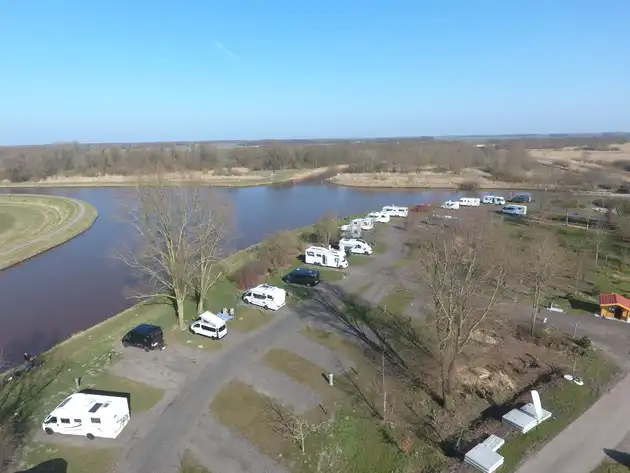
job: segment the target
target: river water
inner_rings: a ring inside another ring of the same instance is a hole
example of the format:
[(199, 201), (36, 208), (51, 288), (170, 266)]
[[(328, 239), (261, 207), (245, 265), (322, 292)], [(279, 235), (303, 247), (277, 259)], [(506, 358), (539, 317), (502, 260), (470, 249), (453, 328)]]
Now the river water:
[[(112, 256), (129, 242), (132, 234), (130, 228), (120, 220), (120, 202), (131, 194), (124, 188), (22, 188), (17, 189), (1, 189), (2, 193), (33, 193), (72, 197), (88, 202), (98, 210), (100, 216), (90, 230), (64, 244), (13, 267), (0, 271), (0, 351), (9, 362), (18, 362), (24, 352), (37, 353), (44, 351), (74, 333), (85, 329), (133, 305), (134, 301), (127, 297), (133, 278), (129, 269)], [(236, 250), (258, 242), (274, 232), (310, 225), (329, 212), (339, 215), (348, 215), (380, 209), (385, 205), (412, 205), (422, 203), (439, 202), (465, 194), (448, 191), (361, 190), (319, 183), (315, 184), (304, 183), (289, 186), (238, 188), (218, 188), (217, 192), (229, 199), (234, 210)]]

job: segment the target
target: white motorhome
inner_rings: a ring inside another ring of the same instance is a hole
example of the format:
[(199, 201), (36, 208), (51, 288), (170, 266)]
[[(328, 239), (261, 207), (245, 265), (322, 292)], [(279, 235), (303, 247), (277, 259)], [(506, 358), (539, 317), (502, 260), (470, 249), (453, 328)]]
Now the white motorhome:
[(249, 290), (244, 294), (243, 299), (244, 302), (261, 307), (265, 309), (274, 310), (278, 310), (286, 304), (286, 291), (283, 289), (265, 284), (262, 284)]
[(328, 267), (339, 268), (348, 268), (348, 262), (346, 258), (345, 252), (333, 249), (330, 247), (326, 248), (322, 247), (312, 246), (305, 250), (305, 264), (314, 264)]
[(449, 201), (451, 200), (444, 202), (441, 206), (441, 208), (446, 209), (455, 210), (459, 209), (460, 205), (460, 202), (458, 201)]
[(482, 203), (484, 204), (505, 205), (505, 198), (500, 196), (488, 195), (487, 195), (482, 198)]
[(381, 212), (390, 216), (391, 217), (407, 217), (408, 215), (408, 207), (401, 207), (392, 205), (390, 206), (384, 206), (381, 211)]
[(459, 205), (461, 206), (472, 207), (476, 207), (480, 206), (480, 198), (475, 198), (463, 197), (459, 199)]
[(522, 205), (518, 205), (510, 204), (512, 205), (507, 205), (502, 208), (502, 213), (510, 215), (523, 215), (521, 216), (527, 215), (527, 206)]
[(379, 211), (375, 211), (377, 212), (371, 212), (365, 217), (369, 218), (378, 223), (389, 223), (391, 219), (389, 215)]
[(354, 226), (358, 226), (363, 230), (370, 230), (374, 228), (374, 224), (371, 218), (359, 218), (359, 219), (355, 219), (351, 221), (351, 225)]
[(339, 248), (354, 254), (359, 254), (370, 255), (374, 252), (372, 248), (366, 241), (362, 239), (350, 239), (342, 238), (339, 242)]
[(130, 413), (128, 400), (124, 397), (81, 393), (75, 393), (63, 400), (45, 419), (41, 427), (49, 436), (55, 433), (85, 436), (92, 441), (96, 437), (113, 439), (117, 437), (130, 420)]
[(216, 315), (208, 311), (206, 311), (198, 316), (193, 322), (190, 327), (190, 329), (193, 333), (213, 339), (220, 339), (227, 335), (227, 327), (225, 321)]

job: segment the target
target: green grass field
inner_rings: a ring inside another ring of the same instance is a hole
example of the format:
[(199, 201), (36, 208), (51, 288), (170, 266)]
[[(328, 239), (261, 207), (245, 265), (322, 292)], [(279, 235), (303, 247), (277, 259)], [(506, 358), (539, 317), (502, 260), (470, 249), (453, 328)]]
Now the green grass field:
[(16, 264), (59, 245), (85, 231), (91, 227), (98, 215), (96, 209), (89, 204), (62, 197), (33, 195), (0, 195), (0, 270)]

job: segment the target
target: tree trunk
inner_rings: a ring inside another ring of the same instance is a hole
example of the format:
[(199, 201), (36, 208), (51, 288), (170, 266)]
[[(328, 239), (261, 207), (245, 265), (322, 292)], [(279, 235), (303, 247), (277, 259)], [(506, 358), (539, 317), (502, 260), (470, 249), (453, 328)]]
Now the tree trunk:
[(180, 329), (184, 330), (186, 329), (185, 310), (185, 300), (183, 299), (177, 298), (176, 303), (176, 307), (178, 323)]
[(535, 335), (535, 329), (536, 323), (539, 307), (540, 298), (540, 294), (539, 290), (536, 290), (534, 296), (533, 300), (531, 320), (530, 333), (530, 337), (533, 339)]
[(454, 361), (449, 362), (443, 362), (441, 373), (442, 383), (442, 397), (443, 407), (446, 411), (451, 412), (455, 409), (453, 396), (452, 391), (452, 379), (453, 375)]
[(565, 209), (565, 224), (568, 228), (569, 224), (569, 210), (567, 209)]
[(203, 295), (199, 293), (198, 295), (197, 308), (197, 314), (201, 314), (204, 310), (204, 299)]
[(575, 285), (574, 295), (577, 295), (579, 291), (579, 282), (581, 274), (582, 266), (582, 260), (580, 257), (579, 263), (576, 274)]

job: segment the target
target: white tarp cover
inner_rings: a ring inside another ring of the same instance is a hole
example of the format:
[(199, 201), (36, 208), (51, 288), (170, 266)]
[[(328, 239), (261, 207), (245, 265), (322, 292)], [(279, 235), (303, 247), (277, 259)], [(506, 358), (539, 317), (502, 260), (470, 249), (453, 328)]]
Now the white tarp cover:
[(485, 473), (492, 473), (498, 469), (504, 462), (504, 458), (500, 455), (482, 444), (476, 446), (465, 455), (465, 463)]

